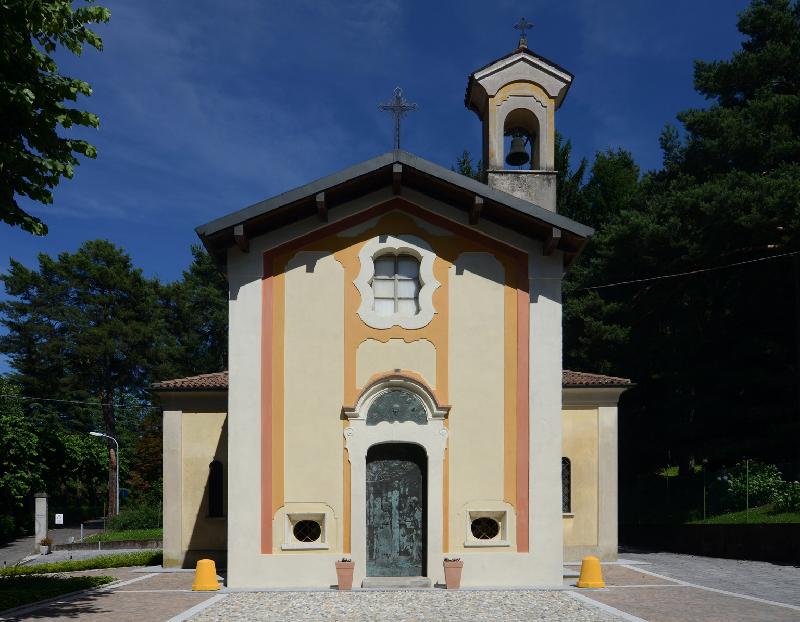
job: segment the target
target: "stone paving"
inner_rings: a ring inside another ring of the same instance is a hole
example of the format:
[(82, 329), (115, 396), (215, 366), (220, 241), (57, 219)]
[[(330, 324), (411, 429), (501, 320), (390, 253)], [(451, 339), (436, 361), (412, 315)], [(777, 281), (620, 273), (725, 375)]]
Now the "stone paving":
[(368, 621), (390, 621), (394, 622), (423, 620), (464, 621), (490, 620), (494, 621), (611, 622), (618, 619), (592, 606), (581, 603), (561, 591), (449, 591), (441, 589), (407, 591), (299, 592), (248, 592), (230, 593), (223, 599), (191, 618), (192, 622), (234, 622), (248, 620), (292, 622), (299, 621), (353, 622)]
[[(800, 605), (794, 605), (800, 595), (800, 571), (797, 567), (656, 553), (637, 555), (626, 553), (625, 558), (640, 565), (608, 564), (603, 567), (607, 588), (600, 590), (476, 590), (450, 591), (439, 589), (403, 591), (355, 590), (351, 592), (326, 591), (222, 592), (192, 593), (192, 572), (157, 573), (147, 568), (102, 569), (68, 574), (101, 574), (114, 576), (121, 583), (57, 601), (1, 620), (55, 622), (71, 618), (89, 622), (161, 622), (177, 616), (196, 622), (258, 620), (289, 622), (303, 620), (348, 621), (459, 620), (601, 622), (621, 619), (650, 622), (800, 622)], [(188, 610), (209, 604), (190, 618)], [(724, 594), (714, 590), (724, 590), (740, 594)], [(759, 602), (758, 598), (785, 604)]]
[(768, 600), (800, 606), (800, 565), (782, 565), (756, 561), (725, 559), (659, 552), (651, 553), (637, 553), (625, 551), (619, 554), (624, 559), (649, 564), (640, 566), (646, 570), (704, 586), (748, 595)]
[(85, 571), (68, 575), (99, 574), (113, 576), (124, 583), (105, 589), (95, 590), (72, 597), (62, 598), (51, 604), (31, 610), (24, 611), (12, 617), (0, 617), (0, 621), (17, 622), (35, 620), (39, 622), (61, 622), (68, 619), (78, 619), (82, 622), (163, 622), (213, 597), (217, 593), (197, 593), (191, 591), (193, 573), (143, 574), (140, 568), (120, 568)]

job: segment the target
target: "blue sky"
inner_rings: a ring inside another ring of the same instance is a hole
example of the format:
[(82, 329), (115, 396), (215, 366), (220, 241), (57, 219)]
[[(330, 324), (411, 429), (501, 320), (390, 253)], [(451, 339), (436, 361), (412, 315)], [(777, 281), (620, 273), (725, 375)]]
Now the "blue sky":
[(35, 267), (37, 254), (73, 251), (86, 239), (105, 238), (125, 248), (147, 275), (173, 281), (188, 264), (196, 225), (392, 149), (392, 119), (377, 108), (399, 84), (420, 109), (404, 121), (402, 148), (449, 167), (464, 148), (480, 153), (479, 119), (462, 104), (468, 74), (516, 47), (518, 33), (511, 27), (523, 15), (536, 25), (529, 35), (529, 48), (571, 71), (576, 79), (556, 119), (557, 128), (572, 141), (575, 155), (588, 157), (608, 147), (628, 149), (645, 170), (660, 166), (659, 132), (680, 110), (705, 104), (692, 88), (693, 59), (726, 59), (740, 44), (735, 15), (748, 4), (745, 0), (563, 0), (557, 2), (465, 1), (455, 3), (389, 0), (296, 0), (289, 2), (234, 0), (227, 2), (162, 0), (100, 1), (112, 10), (112, 22), (99, 28), (106, 47), (101, 54), (89, 48), (81, 58), (61, 57), (62, 71), (90, 82), (95, 93), (80, 104), (101, 116), (101, 130), (83, 133), (98, 147), (98, 159), (83, 161), (73, 180), (62, 181), (52, 206), (30, 208), (49, 225), (50, 235), (40, 239), (0, 224), (0, 271), (7, 269), (9, 256)]

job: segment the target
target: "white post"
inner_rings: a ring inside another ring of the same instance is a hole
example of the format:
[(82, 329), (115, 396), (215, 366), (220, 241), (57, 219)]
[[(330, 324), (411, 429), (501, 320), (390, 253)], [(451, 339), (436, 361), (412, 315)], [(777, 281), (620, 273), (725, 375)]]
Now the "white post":
[(48, 536), (48, 495), (42, 492), (35, 494), (35, 533), (34, 552), (39, 553), (40, 541)]

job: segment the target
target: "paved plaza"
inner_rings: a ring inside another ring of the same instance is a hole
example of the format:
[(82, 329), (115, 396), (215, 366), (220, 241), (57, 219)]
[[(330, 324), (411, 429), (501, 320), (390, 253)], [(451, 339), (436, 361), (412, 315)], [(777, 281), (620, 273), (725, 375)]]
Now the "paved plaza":
[(75, 574), (113, 575), (119, 583), (36, 607), (30, 607), (2, 620), (52, 622), (70, 619), (92, 622), (154, 622), (191, 620), (195, 622), (259, 620), (301, 621), (460, 620), (603, 622), (622, 620), (633, 622), (800, 622), (800, 567), (659, 553), (625, 553), (623, 563), (603, 565), (606, 590), (574, 590), (575, 578), (566, 579), (563, 589), (543, 590), (474, 590), (448, 591), (441, 589), (401, 591), (355, 590), (351, 592), (323, 591), (285, 591), (197, 593), (191, 592), (192, 572), (157, 572), (153, 569), (133, 568), (93, 570)]

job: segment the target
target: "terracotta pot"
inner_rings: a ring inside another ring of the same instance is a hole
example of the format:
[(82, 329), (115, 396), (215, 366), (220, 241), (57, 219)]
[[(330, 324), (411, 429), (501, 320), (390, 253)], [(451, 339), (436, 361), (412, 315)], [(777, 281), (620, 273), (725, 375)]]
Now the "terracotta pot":
[(355, 563), (351, 561), (348, 562), (340, 561), (335, 562), (337, 575), (338, 587), (339, 590), (352, 590), (354, 569)]
[(462, 571), (464, 563), (463, 560), (453, 561), (444, 560), (444, 565), (445, 581), (447, 589), (460, 589)]

